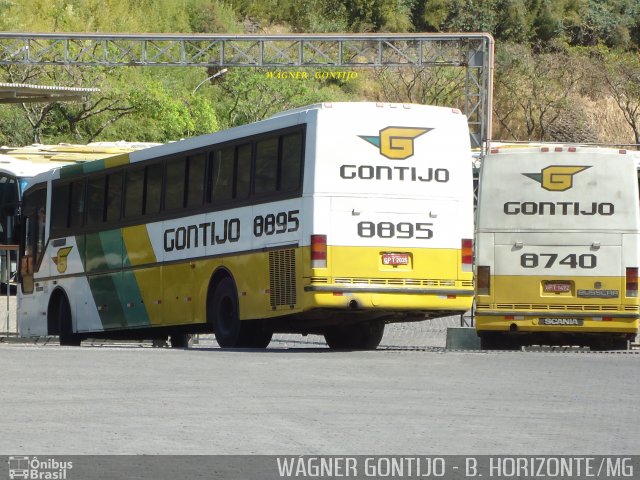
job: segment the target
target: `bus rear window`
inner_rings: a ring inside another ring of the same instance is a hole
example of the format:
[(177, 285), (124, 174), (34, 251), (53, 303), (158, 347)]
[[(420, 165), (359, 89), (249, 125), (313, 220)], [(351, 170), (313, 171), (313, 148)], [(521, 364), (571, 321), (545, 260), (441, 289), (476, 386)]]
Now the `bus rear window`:
[(277, 188), (278, 164), (278, 137), (274, 137), (256, 143), (255, 178), (255, 194), (262, 194), (275, 192)]
[(282, 136), (282, 153), (281, 172), (280, 191), (289, 191), (298, 189), (300, 185), (302, 154), (302, 133), (298, 132), (293, 134)]

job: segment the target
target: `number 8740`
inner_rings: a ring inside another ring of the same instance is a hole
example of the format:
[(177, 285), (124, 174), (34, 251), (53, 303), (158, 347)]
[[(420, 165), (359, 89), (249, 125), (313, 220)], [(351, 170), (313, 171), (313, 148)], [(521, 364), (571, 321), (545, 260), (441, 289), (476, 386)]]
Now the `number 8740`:
[(520, 258), (520, 263), (523, 268), (536, 268), (541, 265), (544, 268), (551, 268), (556, 264), (566, 266), (575, 269), (575, 268), (592, 269), (597, 266), (597, 257), (592, 254), (569, 254), (558, 260), (560, 256), (554, 253), (542, 253), (538, 254), (534, 253), (523, 253)]

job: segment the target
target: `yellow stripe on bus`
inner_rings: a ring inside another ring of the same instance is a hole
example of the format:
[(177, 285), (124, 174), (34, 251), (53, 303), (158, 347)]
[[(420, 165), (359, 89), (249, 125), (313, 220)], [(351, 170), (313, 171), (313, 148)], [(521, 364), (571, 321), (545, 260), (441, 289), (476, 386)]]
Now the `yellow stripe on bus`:
[(105, 168), (110, 168), (129, 164), (130, 162), (129, 154), (125, 153), (123, 154), (110, 157), (104, 159), (104, 164)]
[(137, 225), (139, 226), (128, 227), (121, 229), (127, 256), (129, 263), (133, 266), (156, 263), (157, 261), (147, 230), (146, 225)]

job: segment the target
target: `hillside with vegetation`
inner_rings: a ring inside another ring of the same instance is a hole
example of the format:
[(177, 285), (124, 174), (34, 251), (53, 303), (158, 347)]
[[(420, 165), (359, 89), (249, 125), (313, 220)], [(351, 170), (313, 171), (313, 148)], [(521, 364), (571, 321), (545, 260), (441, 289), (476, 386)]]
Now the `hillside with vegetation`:
[[(269, 0), (258, 2), (247, 0), (0, 0), (0, 31), (27, 32), (214, 33), (383, 32), (491, 32), (496, 40), (493, 117), (493, 138), (503, 140), (549, 140), (627, 144), (640, 142), (640, 2), (636, 0)], [(41, 67), (7, 66), (0, 68), (0, 82), (99, 87), (101, 93), (90, 96), (84, 103), (0, 105), (0, 145), (118, 140), (167, 142), (265, 118), (282, 110), (321, 101), (368, 100), (462, 106), (461, 69), (417, 68), (360, 70), (356, 79), (338, 79), (274, 80), (262, 69), (232, 68), (225, 74), (198, 86), (215, 71), (201, 68), (123, 67), (113, 68)]]

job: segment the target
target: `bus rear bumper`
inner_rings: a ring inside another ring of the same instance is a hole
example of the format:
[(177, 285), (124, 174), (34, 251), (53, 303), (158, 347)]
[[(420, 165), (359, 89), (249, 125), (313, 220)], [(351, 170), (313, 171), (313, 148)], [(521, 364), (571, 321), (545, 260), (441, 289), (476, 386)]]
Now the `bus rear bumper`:
[(357, 286), (342, 287), (329, 285), (309, 285), (304, 288), (304, 309), (322, 308), (341, 309), (374, 309), (404, 311), (412, 310), (421, 311), (446, 311), (467, 312), (471, 307), (474, 293), (472, 289), (438, 289), (380, 288), (368, 286), (361, 287)]
[(503, 312), (484, 312), (475, 316), (476, 331), (498, 331), (515, 333), (544, 332), (606, 333), (637, 334), (639, 325), (638, 315), (625, 313), (615, 314), (608, 312), (599, 315), (580, 313), (563, 312), (562, 314), (546, 313), (530, 313), (524, 314), (520, 312), (516, 315), (510, 315)]

